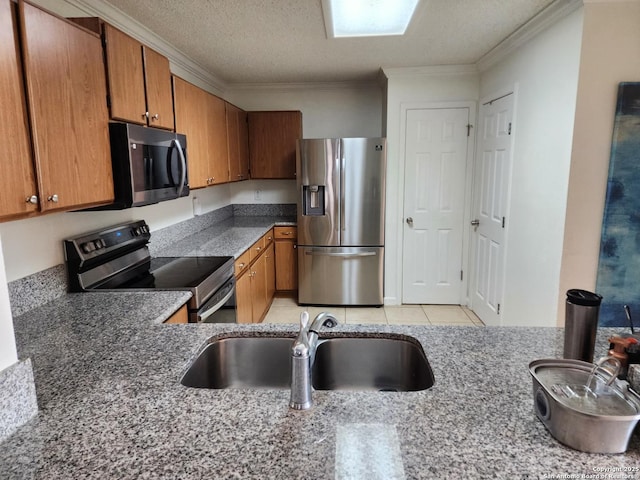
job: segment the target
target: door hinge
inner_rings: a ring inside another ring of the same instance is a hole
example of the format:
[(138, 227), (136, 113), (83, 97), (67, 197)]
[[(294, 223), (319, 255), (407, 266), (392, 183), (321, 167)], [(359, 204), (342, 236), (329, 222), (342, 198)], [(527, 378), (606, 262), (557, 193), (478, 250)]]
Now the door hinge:
[(503, 215), (502, 220), (502, 228), (505, 228), (505, 218)]
[(499, 303), (497, 306), (497, 313), (499, 316), (500, 312), (501, 306)]
[(470, 135), (470, 131), (472, 127), (473, 129), (473, 125), (469, 124), (466, 125), (467, 129), (467, 134), (468, 138)]
[(508, 135), (511, 135), (512, 125), (511, 121), (510, 123), (509, 121), (508, 128)]

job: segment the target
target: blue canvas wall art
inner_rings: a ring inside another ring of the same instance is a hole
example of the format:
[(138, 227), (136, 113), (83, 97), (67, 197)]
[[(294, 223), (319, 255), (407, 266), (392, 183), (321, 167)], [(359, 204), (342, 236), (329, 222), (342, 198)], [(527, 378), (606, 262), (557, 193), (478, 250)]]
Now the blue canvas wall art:
[(614, 125), (605, 208), (603, 219), (596, 292), (603, 296), (600, 312), (600, 326), (629, 326), (622, 306), (628, 304), (635, 319), (634, 323), (640, 331), (640, 82), (632, 83), (624, 83), (619, 85), (617, 106)]

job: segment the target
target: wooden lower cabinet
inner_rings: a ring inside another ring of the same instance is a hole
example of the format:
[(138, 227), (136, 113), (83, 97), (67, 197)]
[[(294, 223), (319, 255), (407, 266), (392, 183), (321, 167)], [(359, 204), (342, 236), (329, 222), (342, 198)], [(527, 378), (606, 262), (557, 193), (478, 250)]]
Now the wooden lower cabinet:
[(293, 226), (289, 227), (274, 227), (275, 248), (276, 291), (290, 291), (297, 290), (298, 286), (297, 251), (297, 227)]
[[(236, 281), (236, 291), (237, 319), (238, 323), (258, 323), (262, 321), (270, 306), (275, 293), (275, 254), (272, 231), (269, 231), (235, 261)], [(247, 266), (246, 261), (250, 256), (252, 260)]]
[(251, 282), (251, 275), (249, 271), (247, 271), (238, 278), (237, 277), (236, 286), (237, 322), (245, 324), (253, 323), (252, 305)]
[(188, 310), (186, 305), (184, 305), (163, 323), (168, 324), (184, 324), (188, 323)]
[(264, 255), (265, 257), (265, 269), (266, 291), (267, 309), (271, 302), (271, 301), (275, 295), (276, 287), (275, 283), (276, 281), (275, 252), (274, 242), (271, 242), (267, 248)]
[(252, 284), (251, 288), (252, 296), (252, 318), (254, 323), (260, 322), (267, 308), (267, 283), (266, 278), (267, 274), (266, 269), (266, 254), (264, 254), (259, 256), (250, 268), (252, 274), (251, 279)]

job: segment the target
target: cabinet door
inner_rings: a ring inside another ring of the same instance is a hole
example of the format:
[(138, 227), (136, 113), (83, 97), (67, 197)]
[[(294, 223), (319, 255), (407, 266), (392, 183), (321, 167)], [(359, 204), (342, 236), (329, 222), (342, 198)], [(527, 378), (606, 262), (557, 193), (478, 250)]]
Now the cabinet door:
[(113, 202), (113, 184), (108, 133), (108, 115), (106, 103), (106, 86), (101, 43), (99, 36), (27, 3), (20, 3), (28, 103), (30, 107), (30, 116), (38, 181), (42, 210), (58, 210)]
[(189, 183), (191, 189), (206, 187), (209, 183), (210, 174), (209, 159), (209, 152), (210, 146), (207, 129), (207, 93), (195, 86), (174, 75), (173, 79), (174, 87), (174, 100), (176, 131), (187, 136), (187, 154)]
[(229, 164), (229, 181), (239, 181), (249, 179), (249, 159), (248, 136), (247, 113), (231, 104), (226, 103), (227, 136)]
[(26, 101), (23, 88), (22, 70), (17, 33), (17, 13), (12, 0), (1, 0), (0, 5), (0, 136), (3, 140), (3, 156), (5, 160), (0, 162), (0, 218), (37, 212), (38, 208), (37, 196), (33, 204), (26, 200), (37, 195), (26, 111)]
[(266, 257), (262, 253), (250, 268), (252, 274), (251, 281), (252, 305), (252, 310), (253, 322), (257, 323), (261, 321), (265, 312), (267, 307), (266, 290)]
[(298, 111), (276, 111), (272, 112), (248, 112), (249, 128), (249, 145), (251, 178), (258, 179), (278, 178), (283, 179), (295, 179), (296, 170), (296, 140), (302, 137), (302, 114)]
[(252, 279), (251, 272), (248, 271), (236, 280), (236, 294), (237, 316), (237, 322), (246, 324), (247, 323), (253, 323), (252, 306)]
[(147, 47), (143, 46), (145, 81), (147, 105), (147, 110), (149, 113), (148, 126), (174, 130), (174, 117), (172, 99), (170, 66), (167, 58)]
[(143, 125), (147, 124), (144, 75), (142, 60), (142, 47), (141, 43), (108, 24), (104, 24), (104, 32), (106, 44), (106, 51), (111, 117), (115, 119)]
[(276, 291), (283, 291), (296, 290), (298, 281), (297, 276), (297, 251), (295, 241), (281, 240), (277, 240), (275, 244), (276, 270)]
[(226, 109), (224, 100), (205, 92), (208, 107), (207, 124), (207, 129), (209, 144), (208, 156), (209, 154), (210, 170), (212, 179), (210, 184), (217, 184), (229, 182), (228, 152), (227, 143)]
[(271, 242), (267, 248), (265, 252), (265, 268), (266, 292), (265, 290), (266, 304), (265, 309), (269, 307), (274, 296), (276, 288), (275, 283), (276, 278), (275, 259), (275, 255), (274, 242)]

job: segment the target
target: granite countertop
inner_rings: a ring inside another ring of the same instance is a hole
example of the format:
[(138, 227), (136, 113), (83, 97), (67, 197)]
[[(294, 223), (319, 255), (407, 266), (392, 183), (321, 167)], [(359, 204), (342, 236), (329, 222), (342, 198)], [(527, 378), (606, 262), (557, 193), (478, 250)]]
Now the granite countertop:
[[(593, 474), (606, 467), (632, 468), (640, 463), (640, 441), (636, 433), (626, 455), (596, 455), (577, 452), (556, 442), (533, 413), (532, 387), (527, 365), (533, 359), (561, 356), (563, 329), (548, 328), (489, 328), (440, 326), (374, 326), (338, 325), (336, 332), (381, 334), (389, 332), (410, 335), (421, 341), (435, 375), (435, 386), (425, 391), (404, 393), (316, 391), (312, 410), (295, 412), (288, 407), (289, 390), (214, 390), (187, 388), (179, 384), (183, 371), (211, 337), (233, 334), (293, 334), (294, 325), (165, 325), (160, 323), (189, 298), (181, 292), (153, 292), (145, 293), (72, 293), (14, 319), (19, 358), (32, 358), (40, 413), (0, 445), (0, 479), (127, 479), (150, 478), (183, 479), (218, 478), (260, 479), (397, 478), (541, 478), (555, 474)], [(599, 331), (598, 355), (604, 352), (609, 331)], [(625, 478), (639, 478), (636, 472)]]
[(196, 233), (161, 249), (153, 256), (229, 256), (238, 257), (272, 227), (277, 226), (296, 225), (296, 217), (259, 216), (233, 217)]

